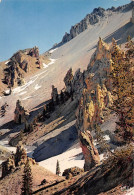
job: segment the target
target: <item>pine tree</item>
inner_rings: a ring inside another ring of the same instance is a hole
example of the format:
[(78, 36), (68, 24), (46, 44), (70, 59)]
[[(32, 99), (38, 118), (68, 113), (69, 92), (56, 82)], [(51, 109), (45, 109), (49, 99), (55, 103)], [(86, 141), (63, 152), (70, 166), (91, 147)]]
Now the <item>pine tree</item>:
[(59, 175), (60, 173), (59, 161), (57, 159), (56, 170), (56, 175)]
[(32, 178), (31, 167), (29, 163), (29, 162), (28, 158), (24, 168), (23, 182), (22, 191), (21, 195), (31, 195), (32, 193)]
[(117, 127), (116, 133), (117, 133), (122, 137), (125, 142), (130, 142), (132, 139), (133, 135), (132, 128), (133, 120), (132, 118), (134, 113), (133, 102), (133, 97), (134, 99), (133, 92), (133, 85), (132, 68), (134, 61), (133, 63), (134, 51), (134, 43), (131, 41), (129, 41), (126, 46), (127, 47), (127, 51), (125, 53), (121, 51), (118, 47), (116, 43), (115, 42), (114, 49), (114, 50), (112, 54), (113, 65), (113, 69), (111, 73), (112, 82), (113, 88), (113, 93), (114, 97), (113, 106), (110, 108), (116, 112), (119, 118), (119, 122), (117, 122)]

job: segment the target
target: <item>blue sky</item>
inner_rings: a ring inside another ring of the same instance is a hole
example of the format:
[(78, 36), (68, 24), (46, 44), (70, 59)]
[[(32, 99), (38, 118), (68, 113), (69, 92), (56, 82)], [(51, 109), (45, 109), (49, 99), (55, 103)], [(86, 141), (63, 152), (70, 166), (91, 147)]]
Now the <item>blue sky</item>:
[(69, 32), (71, 26), (75, 24), (85, 17), (89, 13), (95, 8), (100, 6), (106, 8), (113, 6), (117, 6), (125, 4), (130, 2), (130, 0), (71, 0), (1, 0), (0, 7), (0, 62), (9, 58), (18, 50), (32, 47), (36, 45), (40, 48), (40, 53), (44, 52), (53, 46), (53, 44), (60, 42), (65, 32)]

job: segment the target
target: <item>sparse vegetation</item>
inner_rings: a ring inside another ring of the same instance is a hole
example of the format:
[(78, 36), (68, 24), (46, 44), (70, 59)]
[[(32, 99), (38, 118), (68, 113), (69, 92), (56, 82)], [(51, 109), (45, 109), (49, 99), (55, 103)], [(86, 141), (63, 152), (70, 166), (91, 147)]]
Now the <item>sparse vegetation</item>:
[(127, 49), (125, 53), (121, 51), (118, 47), (116, 43), (115, 42), (114, 49), (114, 50), (112, 54), (113, 65), (113, 69), (111, 73), (112, 82), (113, 88), (113, 93), (114, 97), (113, 106), (110, 108), (115, 111), (119, 117), (119, 121), (117, 122), (117, 126), (116, 133), (117, 133), (122, 137), (125, 142), (131, 142), (132, 138), (133, 138), (133, 134), (132, 130), (134, 121), (133, 118), (134, 112), (133, 101), (134, 97), (133, 90), (133, 81), (132, 70), (134, 67), (134, 63), (133, 59), (134, 55), (134, 42), (130, 40), (126, 45)]

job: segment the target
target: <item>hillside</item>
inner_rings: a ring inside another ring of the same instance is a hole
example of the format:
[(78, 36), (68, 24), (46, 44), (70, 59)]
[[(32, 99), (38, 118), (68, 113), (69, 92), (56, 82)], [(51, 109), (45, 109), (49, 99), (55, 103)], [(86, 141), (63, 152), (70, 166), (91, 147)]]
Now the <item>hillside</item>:
[(13, 195), (17, 194), (21, 194), (22, 183), (24, 174), (24, 167), (26, 162), (28, 161), (30, 165), (31, 169), (32, 178), (32, 182), (33, 190), (40, 188), (40, 186), (47, 186), (52, 185), (56, 183), (64, 181), (64, 179), (63, 177), (59, 177), (56, 175), (47, 170), (42, 167), (39, 166), (34, 160), (29, 158), (27, 159), (26, 151), (24, 150), (22, 146), (18, 146), (17, 149), (16, 154), (13, 155), (13, 153), (8, 159), (8, 160), (3, 163), (2, 164), (2, 177), (0, 181), (0, 193), (3, 194), (9, 194)]
[(31, 76), (33, 74), (39, 69), (42, 68), (43, 61), (44, 63), (48, 63), (49, 61), (47, 57), (45, 57), (39, 56), (39, 49), (36, 47), (29, 49), (21, 50), (17, 52), (8, 60), (0, 63), (0, 94), (7, 95), (12, 92), (9, 92), (11, 88), (24, 85), (25, 83), (25, 77)]

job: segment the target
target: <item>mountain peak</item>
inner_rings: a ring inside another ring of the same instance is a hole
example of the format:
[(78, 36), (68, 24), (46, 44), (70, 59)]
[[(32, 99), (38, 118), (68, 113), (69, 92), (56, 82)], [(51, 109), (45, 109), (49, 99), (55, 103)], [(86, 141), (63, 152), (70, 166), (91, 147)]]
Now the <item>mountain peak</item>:
[(67, 42), (76, 37), (76, 36), (84, 31), (90, 27), (90, 26), (95, 24), (99, 22), (101, 19), (102, 18), (108, 15), (109, 14), (111, 15), (112, 13), (117, 12), (121, 12), (128, 11), (133, 8), (134, 1), (133, 1), (130, 3), (122, 6), (116, 7), (118, 8), (113, 7), (109, 8), (106, 10), (103, 8), (102, 7), (94, 8), (93, 13), (92, 11), (89, 15), (88, 13), (84, 19), (83, 19), (78, 23), (71, 27), (70, 32), (71, 33), (68, 33), (66, 32), (62, 39), (62, 44), (66, 43)]

